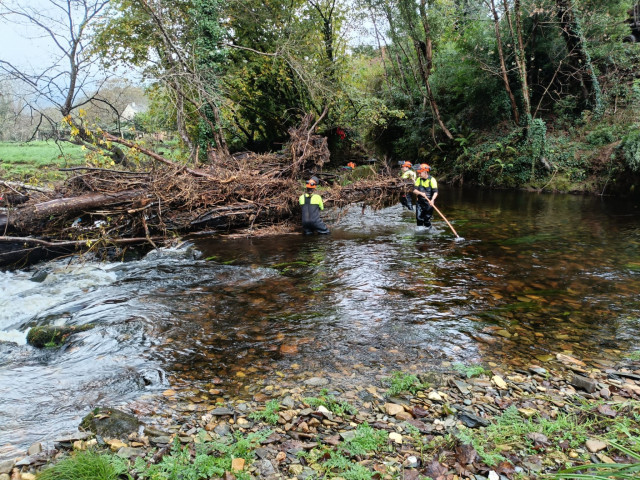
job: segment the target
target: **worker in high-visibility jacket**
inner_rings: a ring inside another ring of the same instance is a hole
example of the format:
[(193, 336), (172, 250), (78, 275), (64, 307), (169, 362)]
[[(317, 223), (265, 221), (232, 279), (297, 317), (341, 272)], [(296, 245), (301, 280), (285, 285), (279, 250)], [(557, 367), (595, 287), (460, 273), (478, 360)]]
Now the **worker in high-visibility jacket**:
[(409, 210), (413, 210), (412, 193), (413, 187), (415, 183), (416, 179), (416, 172), (412, 169), (412, 165), (410, 161), (405, 161), (401, 166), (401, 179), (405, 180), (410, 183), (411, 187), (411, 191), (406, 191), (402, 193), (400, 198), (401, 204)]
[(324, 208), (323, 202), (321, 196), (315, 192), (319, 180), (313, 176), (306, 184), (306, 193), (305, 193), (299, 197), (299, 202), (302, 208), (302, 226), (305, 234), (311, 234), (315, 232), (322, 234), (326, 234), (331, 233), (320, 217), (320, 213)]
[(419, 176), (415, 183), (413, 193), (417, 196), (416, 211), (416, 218), (417, 226), (427, 228), (431, 227), (431, 220), (434, 210), (433, 206), (438, 195), (438, 187), (436, 179), (430, 175), (431, 167), (427, 164), (422, 164), (417, 171)]

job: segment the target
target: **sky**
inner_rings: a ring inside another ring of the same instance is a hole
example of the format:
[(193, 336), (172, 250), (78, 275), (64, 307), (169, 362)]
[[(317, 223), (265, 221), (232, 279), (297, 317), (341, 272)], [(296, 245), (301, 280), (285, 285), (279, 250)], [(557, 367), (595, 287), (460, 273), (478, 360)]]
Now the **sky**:
[[(34, 67), (38, 68), (51, 63), (51, 59), (53, 55), (57, 55), (56, 50), (52, 45), (50, 37), (42, 38), (42, 32), (37, 29), (13, 22), (9, 22), (5, 21), (0, 22), (0, 59), (8, 61), (26, 69)], [(47, 2), (40, 0), (22, 0), (34, 6), (44, 6)]]

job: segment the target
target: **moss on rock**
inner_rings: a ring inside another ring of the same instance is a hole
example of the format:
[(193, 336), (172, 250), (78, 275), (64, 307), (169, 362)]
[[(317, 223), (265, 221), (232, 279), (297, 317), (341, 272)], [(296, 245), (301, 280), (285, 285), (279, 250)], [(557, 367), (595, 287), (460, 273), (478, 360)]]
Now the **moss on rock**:
[(126, 439), (132, 432), (137, 432), (141, 422), (134, 416), (113, 408), (107, 407), (97, 407), (84, 417), (80, 425), (80, 430), (89, 431), (106, 438)]
[(58, 347), (65, 343), (69, 336), (76, 333), (88, 330), (95, 326), (91, 324), (76, 326), (40, 326), (34, 327), (27, 333), (27, 342), (28, 344), (38, 348), (53, 348)]

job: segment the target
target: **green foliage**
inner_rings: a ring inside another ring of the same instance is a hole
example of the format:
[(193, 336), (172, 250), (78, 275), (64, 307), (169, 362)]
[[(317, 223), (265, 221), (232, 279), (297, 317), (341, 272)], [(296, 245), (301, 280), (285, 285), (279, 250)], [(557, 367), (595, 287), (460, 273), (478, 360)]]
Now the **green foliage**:
[(471, 378), (482, 375), (491, 373), (487, 370), (483, 366), (479, 365), (472, 365), (468, 366), (464, 364), (460, 363), (454, 363), (452, 366), (455, 370), (462, 374), (467, 378)]
[(421, 383), (417, 376), (411, 374), (407, 374), (400, 371), (396, 371), (389, 377), (382, 379), (384, 383), (390, 385), (385, 395), (393, 396), (403, 392), (408, 392), (414, 394), (428, 387), (428, 385)]
[(574, 412), (558, 412), (556, 418), (549, 418), (541, 413), (529, 418), (522, 417), (514, 406), (510, 407), (487, 427), (475, 430), (461, 430), (455, 434), (461, 442), (472, 445), (484, 462), (491, 466), (504, 459), (499, 448), (502, 445), (519, 445), (524, 454), (539, 453), (541, 446), (536, 444), (534, 433), (544, 435), (543, 447), (547, 450), (565, 450), (567, 446), (573, 449), (582, 448), (587, 439), (593, 436), (595, 432), (606, 432), (606, 439), (610, 442), (617, 442), (634, 451), (640, 451), (637, 439), (640, 432), (638, 425), (637, 401), (629, 405), (621, 404), (613, 404), (609, 406), (619, 413), (615, 418), (598, 414), (596, 406), (585, 402), (574, 406)]
[(640, 130), (634, 129), (627, 135), (623, 139), (619, 148), (619, 150), (626, 165), (632, 172), (640, 173)]
[(273, 425), (277, 424), (279, 417), (278, 412), (280, 408), (280, 404), (278, 400), (274, 399), (269, 401), (266, 405), (264, 411), (254, 411), (249, 414), (249, 418), (255, 421), (263, 421)]
[(308, 463), (316, 463), (327, 477), (339, 477), (351, 480), (369, 480), (378, 474), (369, 470), (364, 466), (354, 461), (354, 458), (360, 460), (383, 450), (388, 444), (388, 435), (386, 431), (372, 428), (366, 422), (358, 426), (353, 437), (339, 444), (337, 450), (317, 449), (306, 455)]
[(386, 431), (372, 428), (366, 422), (358, 426), (354, 437), (347, 440), (341, 444), (340, 449), (353, 457), (363, 456), (369, 453), (380, 451), (387, 443), (387, 439), (388, 435)]
[(127, 465), (124, 460), (114, 455), (100, 454), (90, 451), (80, 452), (70, 457), (64, 458), (54, 465), (45, 469), (37, 476), (38, 480), (119, 480), (123, 478), (132, 479), (127, 473)]
[(640, 455), (621, 445), (616, 444), (612, 442), (610, 445), (637, 462), (633, 463), (624, 464), (618, 463), (604, 463), (588, 464), (576, 466), (563, 470), (555, 474), (545, 476), (545, 478), (556, 480), (564, 479), (603, 480), (607, 479), (614, 480), (636, 480), (640, 475)]
[(640, 360), (640, 350), (635, 350), (637, 351), (629, 352), (626, 356), (626, 358), (628, 358), (632, 360)]
[[(137, 458), (134, 467), (138, 479), (163, 480), (203, 480), (213, 477), (223, 477), (226, 472), (230, 472), (233, 458), (241, 458), (251, 462), (255, 457), (254, 451), (266, 437), (270, 435), (271, 431), (263, 431), (249, 434), (245, 437), (238, 434), (226, 443), (219, 441), (214, 442), (202, 440), (204, 434), (200, 434), (200, 442), (195, 444), (195, 453), (190, 446), (181, 446), (179, 440), (175, 439), (170, 453), (164, 456), (158, 464), (149, 464), (145, 459)], [(235, 477), (241, 480), (248, 480), (251, 476), (246, 472), (234, 472)]]
[(333, 413), (339, 416), (354, 415), (357, 413), (357, 409), (345, 401), (340, 401), (334, 395), (329, 395), (327, 390), (323, 389), (320, 393), (320, 397), (308, 397), (304, 398), (304, 402), (312, 407), (316, 408), (320, 406), (323, 406)]

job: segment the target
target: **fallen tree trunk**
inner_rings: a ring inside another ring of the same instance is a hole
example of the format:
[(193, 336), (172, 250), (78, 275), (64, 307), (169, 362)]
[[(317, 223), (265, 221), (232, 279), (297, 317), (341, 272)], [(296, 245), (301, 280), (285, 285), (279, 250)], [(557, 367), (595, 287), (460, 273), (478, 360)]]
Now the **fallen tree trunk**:
[(5, 218), (6, 225), (1, 224), (4, 219), (0, 218), (0, 228), (7, 228), (18, 232), (29, 233), (33, 226), (52, 217), (61, 216), (68, 216), (89, 210), (140, 200), (146, 196), (146, 191), (137, 189), (111, 193), (94, 193), (76, 197), (56, 199), (33, 205), (25, 205), (9, 212)]

